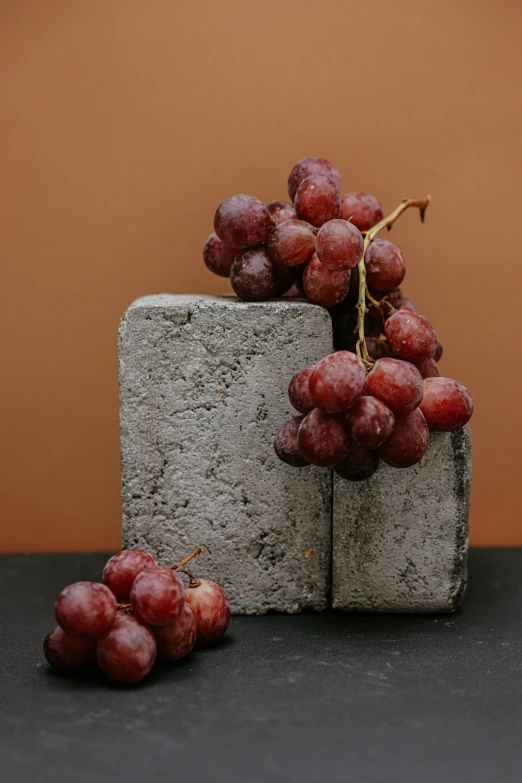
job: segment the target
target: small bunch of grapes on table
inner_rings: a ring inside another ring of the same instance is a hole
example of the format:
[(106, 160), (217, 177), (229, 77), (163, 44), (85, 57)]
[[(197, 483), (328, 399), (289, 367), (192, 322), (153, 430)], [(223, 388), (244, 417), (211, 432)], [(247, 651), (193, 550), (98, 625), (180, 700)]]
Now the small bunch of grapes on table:
[[(199, 547), (174, 568), (159, 566), (151, 553), (141, 549), (120, 551), (110, 558), (103, 571), (103, 583), (87, 581), (78, 582), (65, 587), (58, 596), (55, 605), (57, 625), (44, 639), (44, 653), (49, 665), (62, 672), (78, 671), (96, 663), (110, 679), (123, 684), (133, 684), (142, 680), (151, 670), (156, 660), (167, 663), (175, 663), (186, 657), (197, 644), (205, 645), (215, 642), (225, 634), (230, 620), (229, 602), (221, 587), (209, 579), (198, 579), (183, 566), (201, 553)], [(186, 573), (190, 580), (187, 586), (180, 578), (179, 571)]]
[(313, 366), (301, 369), (289, 382), (289, 401), (300, 415), (284, 423), (275, 439), (275, 451), (282, 461), (296, 468), (312, 465), (331, 467), (344, 479), (361, 482), (375, 473), (381, 461), (395, 468), (408, 468), (421, 460), (429, 446), (429, 429), (446, 432), (457, 430), (468, 422), (474, 410), (469, 390), (453, 379), (441, 377), (438, 365), (443, 350), (432, 325), (400, 290), (406, 271), (403, 255), (397, 245), (376, 236), (395, 222), (411, 206), (419, 209), (422, 221), (430, 199), (404, 199), (386, 218), (378, 200), (368, 193), (341, 193), (339, 171), (324, 158), (305, 158), (293, 166), (287, 182), (291, 202), (277, 201), (266, 204), (251, 196), (240, 194), (227, 199), (217, 209), (214, 221), (215, 232), (208, 237), (203, 254), (206, 265), (215, 274), (229, 277), (234, 292), (244, 301), (263, 301), (277, 296), (302, 297), (329, 310), (333, 323), (334, 352)]

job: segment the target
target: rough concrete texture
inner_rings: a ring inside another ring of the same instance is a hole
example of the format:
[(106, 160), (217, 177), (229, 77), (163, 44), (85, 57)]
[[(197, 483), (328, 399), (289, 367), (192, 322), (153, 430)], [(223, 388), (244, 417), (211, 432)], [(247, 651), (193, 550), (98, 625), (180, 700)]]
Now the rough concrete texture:
[(247, 304), (231, 298), (159, 295), (142, 298), (131, 305), (121, 320), (119, 345), (124, 523), (123, 536), (126, 547), (143, 547), (153, 552), (162, 564), (174, 564), (200, 544), (204, 552), (195, 571), (219, 582), (228, 594), (235, 613), (296, 612), (307, 608), (318, 610), (326, 608), (330, 579), (331, 555), (331, 472), (317, 468), (294, 469), (279, 462), (272, 447), (275, 434), (285, 419), (295, 415), (287, 399), (287, 385), (293, 373), (325, 356), (332, 348), (331, 322), (327, 310), (305, 302), (283, 300)]
[(427, 453), (419, 464), (409, 469), (397, 470), (383, 465), (368, 482), (352, 483), (334, 477), (333, 550), (333, 606), (337, 609), (396, 612), (451, 612), (457, 608), (466, 587), (468, 538), (469, 499), (471, 480), (471, 432), (467, 426), (453, 433), (430, 433), (430, 445)]

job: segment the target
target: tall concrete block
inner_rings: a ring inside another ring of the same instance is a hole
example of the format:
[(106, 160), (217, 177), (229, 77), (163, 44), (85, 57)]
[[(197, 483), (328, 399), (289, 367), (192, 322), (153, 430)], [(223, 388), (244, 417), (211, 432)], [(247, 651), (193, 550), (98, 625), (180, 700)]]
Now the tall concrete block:
[(337, 609), (392, 612), (450, 612), (456, 610), (465, 589), (468, 540), (469, 500), (471, 480), (471, 432), (467, 426), (453, 433), (430, 433), (430, 447), (422, 461), (411, 469), (398, 470), (383, 466), (366, 482), (350, 483), (334, 477), (333, 550), (333, 606)]
[(119, 345), (123, 495), (123, 540), (127, 547), (143, 547), (153, 552), (162, 564), (173, 564), (201, 544), (204, 550), (199, 571), (218, 581), (228, 593), (234, 613), (261, 613), (271, 610), (295, 612), (308, 608), (320, 610), (327, 606), (331, 567), (331, 472), (317, 468), (295, 469), (280, 463), (273, 450), (273, 439), (282, 422), (294, 414), (286, 396), (291, 375), (332, 351), (331, 323), (327, 311), (309, 303), (285, 300), (245, 304), (231, 297), (178, 296), (162, 295), (141, 298), (129, 307), (120, 324)]

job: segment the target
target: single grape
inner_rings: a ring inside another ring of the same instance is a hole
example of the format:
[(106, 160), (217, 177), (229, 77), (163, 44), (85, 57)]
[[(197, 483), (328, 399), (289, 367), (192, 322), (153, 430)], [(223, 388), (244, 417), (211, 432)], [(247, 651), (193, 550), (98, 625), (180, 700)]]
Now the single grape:
[(272, 219), (265, 205), (259, 200), (251, 196), (243, 194), (238, 194), (224, 201), (217, 209), (214, 219), (214, 228), (217, 235), (224, 243), (238, 250), (247, 248), (264, 243), (273, 227)]
[(268, 238), (266, 248), (272, 260), (278, 264), (291, 267), (303, 264), (311, 257), (315, 250), (316, 240), (309, 224), (300, 220), (287, 220), (274, 228)]
[(314, 253), (304, 268), (302, 279), (303, 289), (306, 295), (311, 302), (327, 307), (331, 307), (342, 301), (346, 296), (350, 287), (350, 271), (342, 271), (338, 272), (327, 269), (319, 260), (316, 253)]
[(288, 180), (288, 190), (291, 200), (294, 201), (297, 190), (302, 181), (307, 177), (311, 175), (323, 175), (328, 177), (333, 180), (339, 190), (341, 184), (340, 175), (337, 169), (327, 160), (323, 158), (311, 157), (300, 160), (291, 170)]
[(73, 637), (66, 634), (60, 626), (56, 626), (53, 630), (48, 633), (44, 641), (44, 655), (50, 666), (61, 671), (76, 671), (85, 668), (96, 661), (96, 639), (92, 637)]
[(319, 361), (315, 366), (310, 376), (309, 383), (310, 395), (315, 406), (326, 413), (335, 414), (344, 412), (350, 408), (361, 393), (364, 387), (366, 378), (366, 372), (363, 364), (357, 356), (347, 351), (337, 351)]
[(307, 460), (300, 454), (297, 441), (299, 427), (303, 419), (303, 416), (297, 416), (284, 423), (277, 434), (274, 445), (275, 451), (280, 460), (293, 467), (303, 467), (309, 464)]
[(314, 366), (309, 366), (295, 373), (290, 381), (288, 389), (288, 395), (291, 405), (300, 413), (305, 415), (312, 411), (315, 406), (310, 395), (309, 382)]
[(279, 271), (263, 246), (259, 246), (245, 250), (237, 254), (231, 268), (230, 275), (230, 281), (233, 289), (237, 296), (246, 301), (263, 301), (275, 296), (279, 288)]
[(428, 358), (416, 363), (416, 365), (420, 372), (423, 379), (433, 377), (440, 377), (440, 372), (437, 363), (434, 358)]
[(157, 626), (153, 628), (157, 650), (157, 660), (167, 663), (177, 662), (187, 656), (192, 650), (196, 643), (197, 629), (196, 617), (189, 603), (185, 601), (183, 608), (179, 615), (172, 621), (162, 626)]
[(136, 616), (119, 611), (109, 631), (98, 639), (97, 648), (97, 658), (98, 664), (102, 670), (110, 679), (123, 684), (133, 684), (142, 680), (150, 671), (154, 664), (156, 656), (156, 644), (153, 632)]
[(400, 310), (402, 306), (403, 296), (400, 288), (393, 289), (392, 291), (386, 292), (381, 292), (368, 286), (369, 294), (377, 301), (381, 303), (381, 309), (379, 310), (372, 305), (369, 305), (369, 310), (368, 310), (370, 317), (386, 319), (392, 315), (395, 310)]
[(170, 568), (162, 566), (148, 567), (138, 574), (132, 586), (130, 596), (132, 605), (138, 616), (145, 622), (151, 625), (160, 625), (170, 622), (181, 612), (185, 599), (185, 589), (180, 577)]
[(194, 613), (197, 625), (197, 644), (208, 644), (216, 641), (224, 635), (229, 625), (230, 619), (230, 609), (228, 599), (223, 589), (216, 583), (208, 579), (200, 579), (197, 586), (188, 585), (186, 593), (186, 599)]
[(64, 588), (58, 596), (55, 605), (55, 613), (58, 624), (68, 635), (78, 637), (95, 637), (106, 631), (111, 625), (115, 617), (117, 609), (117, 604), (115, 596), (105, 585), (96, 582), (82, 581), (70, 585)]
[(306, 416), (301, 423), (298, 433), (298, 447), (300, 452), (311, 464), (326, 467), (331, 467), (341, 461), (344, 457), (346, 452), (348, 436), (348, 430), (344, 415), (330, 415), (316, 408)]
[(437, 336), (430, 322), (423, 315), (406, 311), (398, 311), (388, 318), (385, 325), (385, 334), (392, 351), (397, 357), (416, 362), (431, 358), (434, 354), (437, 344)]
[(361, 193), (349, 193), (342, 196), (341, 203), (341, 217), (345, 220), (349, 220), (355, 227), (361, 231), (367, 231), (384, 218), (380, 202), (370, 194), (359, 192)]
[(347, 420), (350, 424), (352, 437), (363, 449), (369, 450), (377, 448), (388, 439), (394, 430), (395, 418), (389, 408), (377, 398), (370, 396), (361, 396), (349, 411), (347, 415)]
[(387, 240), (380, 239), (376, 239), (371, 242), (366, 252), (365, 257), (366, 276), (367, 284), (378, 291), (391, 291), (399, 287), (403, 280), (406, 272), (404, 260), (401, 251), (392, 243)]
[(153, 555), (147, 551), (142, 549), (135, 550), (123, 550), (117, 553), (109, 559), (104, 568), (102, 578), (103, 582), (113, 593), (119, 602), (128, 602), (130, 599), (130, 591), (133, 583), (138, 573), (148, 567), (157, 565), (156, 561)]
[(317, 250), (317, 255), (321, 263), (329, 269), (336, 270), (349, 270), (356, 266), (362, 258), (363, 248), (363, 239), (360, 231), (350, 223), (340, 219), (332, 219), (322, 225), (318, 232), (316, 240)]
[[(404, 311), (417, 312), (418, 312), (418, 310), (414, 302), (410, 298), (402, 296), (402, 304), (400, 309)], [(395, 308), (398, 309), (400, 308)]]
[(294, 209), (293, 205), (285, 201), (274, 201), (265, 205), (273, 222), (277, 225), (287, 220), (296, 219), (295, 209)]
[(354, 481), (360, 481), (367, 480), (378, 470), (380, 459), (376, 451), (370, 451), (363, 449), (351, 436), (348, 440), (347, 450), (344, 459), (334, 467), (335, 473), (345, 480)]
[(204, 248), (203, 253), (204, 261), (208, 269), (215, 274), (224, 277), (228, 277), (232, 263), (237, 252), (237, 250), (227, 245), (213, 232), (207, 239)]
[(391, 351), (386, 341), (382, 339), (373, 337), (367, 337), (365, 340), (368, 353), (371, 358), (375, 360), (391, 356)]
[(420, 407), (430, 429), (447, 432), (456, 430), (465, 425), (471, 417), (474, 409), (473, 400), (467, 388), (453, 379), (442, 377), (431, 377), (423, 380), (424, 396)]
[(419, 407), (409, 413), (396, 419), (394, 432), (391, 436), (378, 450), (379, 457), (389, 465), (395, 468), (407, 468), (419, 462), (426, 452), (429, 444), (429, 433), (425, 418)]
[(297, 217), (316, 227), (320, 227), (328, 221), (339, 217), (340, 211), (340, 197), (338, 188), (334, 181), (328, 177), (317, 175), (313, 175), (304, 179), (300, 184), (295, 197), (295, 208)]
[(381, 400), (394, 414), (401, 416), (414, 410), (421, 402), (423, 394), (422, 376), (416, 367), (411, 363), (392, 358), (383, 358), (378, 360), (366, 378), (366, 385), (371, 395)]
[(437, 346), (433, 357), (436, 362), (439, 362), (442, 356), (443, 352), (443, 347), (441, 343), (437, 340)]

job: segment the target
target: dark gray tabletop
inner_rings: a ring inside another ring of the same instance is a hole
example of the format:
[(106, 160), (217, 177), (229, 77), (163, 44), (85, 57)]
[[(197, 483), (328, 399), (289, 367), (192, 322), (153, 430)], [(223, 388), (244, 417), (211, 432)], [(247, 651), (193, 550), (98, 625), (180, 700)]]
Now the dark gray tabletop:
[(169, 780), (256, 783), (308, 782), (349, 783), (444, 783), (467, 780), (477, 783), (519, 783), (522, 778), (522, 550), (474, 550), (470, 562), (470, 586), (461, 613), (451, 616), (388, 616), (325, 614), (233, 618), (229, 634), (219, 646), (195, 652), (183, 665), (157, 668), (141, 686), (128, 689), (109, 684), (100, 674), (61, 677), (47, 668), (41, 650), (43, 636), (52, 627), (54, 595), (66, 584), (81, 579), (99, 579), (104, 555), (0, 556), (1, 689), (0, 694), (0, 772), (2, 781), (46, 783), (104, 782), (146, 783)]

